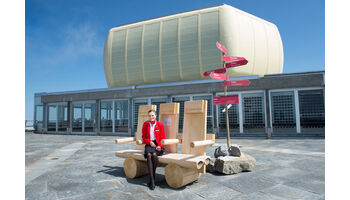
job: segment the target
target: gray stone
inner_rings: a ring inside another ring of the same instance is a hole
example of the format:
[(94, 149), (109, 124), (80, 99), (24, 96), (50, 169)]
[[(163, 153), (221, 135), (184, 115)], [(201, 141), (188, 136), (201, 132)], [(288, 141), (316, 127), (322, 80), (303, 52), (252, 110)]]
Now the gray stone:
[(214, 157), (217, 158), (221, 156), (227, 156), (228, 154), (227, 150), (223, 149), (222, 151), (221, 146), (220, 146), (216, 148), (214, 153)]
[(232, 174), (239, 173), (243, 171), (252, 171), (255, 167), (256, 162), (255, 158), (244, 153), (242, 153), (241, 157), (227, 156), (217, 158), (215, 162), (215, 167), (216, 171), (217, 171), (224, 174)]
[(239, 157), (241, 156), (241, 152), (239, 147), (238, 144), (233, 144), (233, 146), (232, 144), (228, 150), (230, 156), (235, 156)]
[(215, 164), (216, 158), (210, 158), (210, 162), (209, 163), (206, 167), (206, 171), (212, 173), (214, 173), (216, 171), (215, 168)]

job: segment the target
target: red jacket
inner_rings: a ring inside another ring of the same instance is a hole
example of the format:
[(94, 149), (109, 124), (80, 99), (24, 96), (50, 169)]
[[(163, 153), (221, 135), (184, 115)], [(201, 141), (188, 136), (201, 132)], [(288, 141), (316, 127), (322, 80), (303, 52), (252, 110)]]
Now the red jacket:
[[(165, 139), (164, 126), (161, 122), (157, 121), (156, 120), (156, 124), (154, 130), (155, 138), (158, 145), (159, 146), (162, 148), (164, 148), (164, 145), (161, 144), (161, 140), (164, 139)], [(142, 137), (143, 141), (147, 144), (144, 146), (149, 145), (150, 141), (150, 121), (148, 120), (145, 122), (144, 122), (142, 130)]]

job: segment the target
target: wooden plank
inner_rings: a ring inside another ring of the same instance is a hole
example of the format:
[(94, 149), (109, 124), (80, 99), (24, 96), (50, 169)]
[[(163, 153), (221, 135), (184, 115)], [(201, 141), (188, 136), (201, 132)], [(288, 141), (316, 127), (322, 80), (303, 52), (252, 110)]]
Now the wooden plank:
[[(139, 106), (138, 119), (138, 124), (137, 131), (135, 135), (136, 135), (136, 141), (138, 140), (142, 140), (142, 129), (144, 122), (148, 120), (148, 111), (152, 109), (154, 110), (158, 109), (156, 108), (157, 106), (155, 105), (141, 105), (143, 106)], [(136, 149), (139, 150), (144, 150), (144, 148), (145, 144), (136, 144)]]
[[(159, 121), (163, 123), (164, 127), (165, 137), (167, 139), (176, 139), (178, 131), (179, 116), (179, 112), (180, 104), (178, 103), (168, 103), (164, 104), (160, 104), (159, 115)], [(173, 144), (164, 146), (165, 152), (168, 153), (176, 153), (177, 151), (177, 144)]]
[(124, 138), (116, 139), (115, 142), (117, 144), (126, 143), (133, 142), (137, 139), (134, 137), (127, 137), (129, 138)]
[(185, 102), (184, 117), (184, 121), (182, 139), (182, 154), (206, 155), (206, 146), (197, 147), (193, 148), (190, 146), (192, 141), (197, 141), (206, 140), (207, 124), (207, 100), (199, 100), (195, 101), (189, 101)]
[[(210, 160), (210, 156), (202, 155), (185, 154), (177, 153), (169, 153), (161, 156), (158, 156), (159, 163), (175, 163), (180, 166), (182, 167), (194, 169), (199, 169), (204, 165), (208, 164)], [(123, 150), (115, 152), (116, 157), (129, 158), (133, 158), (137, 160), (146, 161), (146, 160), (143, 155), (144, 151), (142, 150)]]

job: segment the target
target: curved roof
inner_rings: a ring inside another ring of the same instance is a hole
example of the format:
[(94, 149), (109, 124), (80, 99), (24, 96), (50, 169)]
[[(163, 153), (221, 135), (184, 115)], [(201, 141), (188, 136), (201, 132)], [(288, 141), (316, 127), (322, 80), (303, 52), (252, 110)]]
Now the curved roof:
[(283, 50), (282, 43), (278, 29), (274, 24), (227, 5), (222, 5), (153, 19), (125, 25), (113, 28), (108, 32), (104, 52), (104, 66), (108, 87), (182, 81), (205, 79), (203, 72), (217, 68), (221, 68), (221, 54), (214, 44), (218, 41), (225, 46), (228, 51), (226, 55), (244, 57), (250, 62), (246, 66), (228, 69), (227, 74), (231, 76), (263, 75), (281, 73), (283, 69)]

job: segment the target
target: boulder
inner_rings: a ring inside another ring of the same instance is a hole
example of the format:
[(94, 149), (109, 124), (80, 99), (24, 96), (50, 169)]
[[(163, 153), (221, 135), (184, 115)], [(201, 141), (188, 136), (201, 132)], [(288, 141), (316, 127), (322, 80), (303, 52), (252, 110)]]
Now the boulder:
[(237, 144), (233, 144), (233, 146), (232, 144), (228, 150), (229, 155), (231, 156), (235, 156), (239, 157), (241, 156), (241, 152), (239, 146)]
[(209, 163), (206, 167), (206, 171), (212, 173), (214, 173), (216, 171), (215, 168), (215, 162), (216, 158), (210, 158), (210, 162)]
[(239, 157), (231, 156), (222, 156), (216, 159), (215, 162), (215, 170), (218, 172), (225, 174), (232, 174), (239, 173), (243, 171), (252, 171), (255, 167), (256, 162), (255, 158), (244, 153)]

